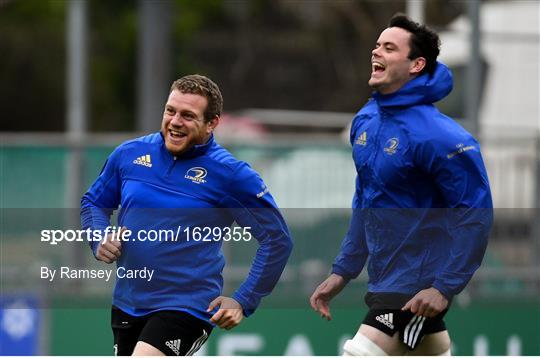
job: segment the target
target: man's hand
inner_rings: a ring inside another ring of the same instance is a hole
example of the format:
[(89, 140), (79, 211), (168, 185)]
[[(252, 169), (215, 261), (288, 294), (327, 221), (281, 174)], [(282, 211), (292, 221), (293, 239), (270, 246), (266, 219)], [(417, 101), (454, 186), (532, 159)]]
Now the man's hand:
[(117, 235), (110, 234), (100, 242), (98, 248), (96, 252), (96, 258), (99, 260), (109, 264), (115, 262), (121, 254), (122, 241), (121, 240), (122, 233), (128, 229), (123, 226)]
[(409, 300), (401, 310), (404, 311), (409, 310), (418, 316), (430, 317), (434, 317), (447, 308), (448, 304), (448, 300), (435, 288), (431, 287), (420, 291), (410, 300)]
[(347, 282), (342, 276), (335, 274), (331, 274), (328, 278), (319, 285), (310, 298), (310, 302), (311, 306), (315, 311), (320, 313), (322, 317), (326, 318), (328, 321), (332, 319), (329, 306), (330, 300), (334, 297), (346, 286)]
[(210, 303), (207, 312), (210, 312), (219, 306), (218, 310), (209, 320), (214, 323), (220, 327), (220, 328), (229, 330), (240, 324), (240, 323), (244, 317), (243, 312), (242, 306), (238, 302), (232, 298), (223, 296), (219, 296)]

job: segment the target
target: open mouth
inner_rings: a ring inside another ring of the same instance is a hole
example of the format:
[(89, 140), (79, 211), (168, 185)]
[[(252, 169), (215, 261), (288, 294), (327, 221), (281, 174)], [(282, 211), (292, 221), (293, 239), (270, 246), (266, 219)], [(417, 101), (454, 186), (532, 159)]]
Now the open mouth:
[(178, 142), (182, 141), (186, 136), (187, 138), (187, 134), (184, 133), (170, 128), (168, 129), (168, 133), (169, 139), (173, 142)]
[(386, 67), (382, 64), (378, 62), (372, 62), (372, 73), (376, 74), (380, 74), (380, 73), (384, 72)]

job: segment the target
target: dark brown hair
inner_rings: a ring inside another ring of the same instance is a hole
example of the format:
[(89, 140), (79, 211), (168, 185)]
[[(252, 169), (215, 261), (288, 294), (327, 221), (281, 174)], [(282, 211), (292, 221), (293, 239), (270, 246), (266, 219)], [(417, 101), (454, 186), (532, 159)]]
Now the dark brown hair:
[(436, 67), (436, 60), (440, 52), (440, 40), (438, 34), (436, 33), (425, 25), (422, 25), (413, 21), (404, 14), (398, 13), (391, 18), (389, 25), (389, 27), (399, 27), (411, 33), (410, 42), (409, 41), (410, 51), (408, 57), (411, 61), (421, 56), (426, 59), (426, 65), (420, 74), (426, 73), (433, 74)]
[(171, 86), (170, 93), (174, 90), (178, 90), (183, 93), (200, 95), (206, 98), (208, 103), (204, 113), (204, 118), (207, 123), (216, 117), (221, 115), (223, 108), (223, 98), (218, 86), (210, 79), (202, 75), (195, 74), (193, 75), (188, 75), (174, 81)]

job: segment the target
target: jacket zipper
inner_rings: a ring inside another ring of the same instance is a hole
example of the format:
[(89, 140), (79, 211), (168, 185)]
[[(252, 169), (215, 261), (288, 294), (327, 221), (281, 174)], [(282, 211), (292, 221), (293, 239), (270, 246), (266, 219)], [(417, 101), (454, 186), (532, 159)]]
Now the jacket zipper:
[(176, 163), (177, 158), (175, 155), (173, 158), (173, 161), (169, 167), (166, 173), (166, 175), (168, 178), (170, 174)]
[[(382, 113), (381, 112), (379, 119), (380, 123), (376, 133), (374, 146), (372, 154), (370, 157), (370, 165), (372, 172), (371, 178), (373, 182), (375, 179), (375, 171), (374, 167), (379, 150), (380, 144), (380, 134), (384, 123), (383, 118), (384, 114)], [(371, 194), (369, 198), (368, 199), (368, 206), (371, 207), (371, 200), (375, 194)]]

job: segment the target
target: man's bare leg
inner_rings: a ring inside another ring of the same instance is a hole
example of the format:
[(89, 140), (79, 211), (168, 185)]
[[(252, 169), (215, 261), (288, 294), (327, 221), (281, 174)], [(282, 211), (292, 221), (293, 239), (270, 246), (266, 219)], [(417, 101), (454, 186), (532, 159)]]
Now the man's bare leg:
[(147, 343), (142, 341), (138, 341), (136, 345), (132, 354), (132, 356), (164, 356), (166, 355), (153, 346)]
[[(448, 331), (444, 331), (426, 335), (417, 347), (411, 351), (399, 338), (399, 333), (397, 332), (391, 337), (385, 333), (371, 326), (362, 324), (355, 337), (350, 341), (354, 341), (347, 346), (347, 342), (344, 351), (344, 356), (356, 355), (365, 353), (371, 353), (366, 355), (393, 355), (424, 356), (451, 355), (450, 349), (451, 345), (451, 341), (449, 336)], [(355, 350), (355, 345), (362, 345)]]
[(448, 331), (441, 331), (436, 333), (425, 335), (423, 339), (417, 347), (412, 351), (408, 351), (405, 355), (414, 356), (424, 356), (451, 355), (451, 341), (449, 336)]
[(399, 339), (399, 333), (396, 332), (392, 338), (385, 333), (373, 327), (363, 324), (362, 324), (354, 338), (346, 342), (344, 348), (344, 356), (361, 355), (374, 355), (378, 356), (387, 355), (403, 355), (407, 352), (407, 348)]

